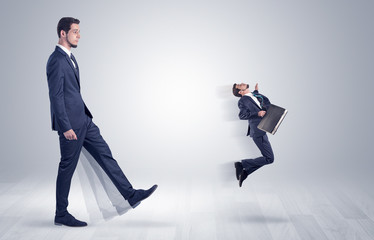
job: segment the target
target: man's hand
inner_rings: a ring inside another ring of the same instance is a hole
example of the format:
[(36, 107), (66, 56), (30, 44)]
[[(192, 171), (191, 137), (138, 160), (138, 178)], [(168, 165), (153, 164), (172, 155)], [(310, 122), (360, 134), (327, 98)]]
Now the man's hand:
[(266, 111), (259, 111), (258, 114), (259, 117), (263, 117), (266, 113)]
[(63, 133), (66, 139), (71, 140), (77, 140), (77, 137), (75, 133), (72, 129), (69, 130)]
[(255, 88), (255, 90), (259, 91), (258, 90), (258, 83), (256, 83)]

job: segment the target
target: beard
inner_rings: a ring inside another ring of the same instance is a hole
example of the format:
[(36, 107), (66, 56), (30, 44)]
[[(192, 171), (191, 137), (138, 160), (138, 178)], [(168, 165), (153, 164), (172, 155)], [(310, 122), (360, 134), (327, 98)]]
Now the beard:
[(67, 42), (71, 48), (77, 48), (77, 45), (72, 44), (68, 39), (67, 40), (66, 38)]

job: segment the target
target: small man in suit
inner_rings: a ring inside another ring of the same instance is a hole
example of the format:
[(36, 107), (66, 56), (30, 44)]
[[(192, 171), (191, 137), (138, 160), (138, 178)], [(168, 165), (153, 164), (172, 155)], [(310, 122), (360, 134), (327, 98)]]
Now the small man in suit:
[(240, 162), (235, 162), (236, 176), (237, 180), (239, 180), (239, 186), (241, 187), (244, 180), (252, 173), (264, 165), (273, 163), (274, 157), (271, 145), (265, 132), (257, 128), (258, 125), (265, 114), (270, 102), (268, 98), (258, 92), (258, 83), (255, 87), (255, 91), (251, 92), (248, 84), (240, 83), (242, 84), (234, 84), (232, 89), (233, 95), (240, 98), (238, 102), (238, 106), (240, 110), (239, 115), (240, 120), (248, 120), (248, 129), (247, 136), (249, 135), (257, 146), (261, 152), (262, 156), (257, 158), (251, 159), (245, 159)]
[(56, 184), (56, 209), (54, 221), (56, 225), (77, 226), (87, 226), (87, 223), (76, 219), (67, 211), (68, 203), (68, 198), (72, 177), (78, 161), (82, 147), (86, 149), (98, 163), (108, 176), (121, 194), (134, 209), (143, 200), (150, 196), (156, 190), (157, 185), (152, 186), (149, 190), (134, 189), (122, 171), (117, 162), (112, 156), (111, 152), (109, 147), (101, 135), (99, 129), (92, 120), (93, 116), (84, 102), (80, 92), (80, 81), (78, 64), (70, 49), (77, 47), (80, 37), (80, 33), (79, 20), (71, 17), (64, 17), (59, 22), (57, 28), (57, 32), (59, 40), (54, 52), (50, 56), (47, 63), (47, 75), (49, 91), (51, 117), (52, 123), (52, 129), (58, 132), (59, 137), (61, 158), (60, 160)]

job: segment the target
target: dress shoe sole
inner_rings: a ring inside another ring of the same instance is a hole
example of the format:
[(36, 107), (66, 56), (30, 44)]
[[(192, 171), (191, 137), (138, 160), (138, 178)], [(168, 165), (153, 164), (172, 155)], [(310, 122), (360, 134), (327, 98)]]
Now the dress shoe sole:
[(54, 222), (54, 225), (59, 226), (75, 227), (86, 227), (87, 225), (88, 224), (84, 225), (76, 226), (71, 226), (60, 223)]
[(139, 205), (140, 205), (141, 201), (140, 201), (136, 203), (131, 207), (134, 209)]
[(155, 185), (155, 186), (153, 190), (149, 195), (148, 197), (153, 194), (158, 187), (158, 185)]
[(239, 181), (239, 187), (242, 187), (242, 185), (244, 181), (248, 176), (249, 175), (245, 173), (241, 173), (243, 174), (240, 174)]

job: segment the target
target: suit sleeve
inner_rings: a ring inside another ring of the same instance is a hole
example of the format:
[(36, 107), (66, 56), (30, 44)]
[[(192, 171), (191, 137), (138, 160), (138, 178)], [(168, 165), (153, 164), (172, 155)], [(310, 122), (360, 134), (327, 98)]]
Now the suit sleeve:
[(258, 111), (250, 111), (250, 110), (243, 101), (239, 101), (238, 104), (238, 106), (240, 110), (239, 114), (239, 118), (242, 120), (248, 120), (252, 118), (258, 117)]
[(263, 102), (264, 107), (264, 111), (265, 109), (267, 111), (268, 108), (271, 103), (269, 99), (265, 96), (261, 94), (263, 98), (264, 104)]
[(72, 129), (69, 119), (66, 112), (64, 97), (64, 74), (61, 68), (61, 65), (58, 59), (53, 58), (48, 62), (47, 69), (47, 75), (49, 90), (49, 94), (51, 105), (55, 115), (58, 125), (62, 132), (65, 132)]
[(263, 104), (265, 108), (264, 110), (268, 110), (267, 109), (271, 103), (269, 99), (265, 96), (264, 95), (259, 93), (258, 90), (256, 90), (252, 93), (256, 94), (260, 94), (263, 98), (264, 103)]

